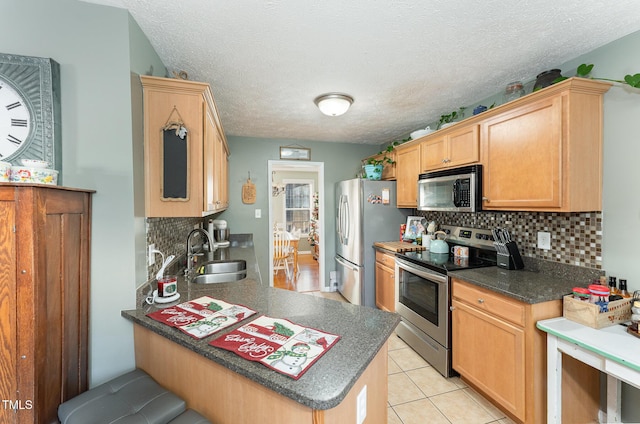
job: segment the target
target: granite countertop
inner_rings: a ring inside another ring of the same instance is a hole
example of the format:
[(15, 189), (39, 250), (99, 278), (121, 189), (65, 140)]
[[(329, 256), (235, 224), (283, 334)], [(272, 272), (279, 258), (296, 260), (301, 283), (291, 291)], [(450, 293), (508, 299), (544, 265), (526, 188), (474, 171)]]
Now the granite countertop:
[[(144, 305), (135, 310), (121, 311), (122, 317), (142, 326), (278, 393), (311, 408), (323, 410), (333, 408), (341, 402), (395, 329), (400, 320), (398, 315), (376, 309), (270, 287), (261, 283), (254, 270), (244, 279), (236, 282), (201, 285), (189, 283), (180, 275), (178, 283), (178, 290), (182, 297), (176, 302), (159, 306), (165, 307), (206, 295), (232, 303), (242, 304), (257, 311), (256, 315), (209, 337), (197, 340), (176, 329), (146, 317), (147, 313), (160, 309), (157, 305)], [(255, 362), (248, 361), (229, 351), (213, 347), (207, 344), (212, 340), (243, 325), (262, 314), (275, 317), (288, 319), (297, 324), (340, 335), (341, 339), (314, 364), (305, 373), (299, 380), (295, 380)], [(247, 259), (247, 269), (257, 269), (253, 246), (235, 247), (231, 246), (226, 253), (226, 259)]]
[(508, 270), (497, 267), (480, 268), (448, 272), (449, 276), (463, 280), (476, 285), (496, 292), (526, 303), (532, 304), (561, 299), (566, 295), (571, 293), (573, 288), (577, 286), (585, 287), (602, 274), (600, 270), (556, 263), (524, 257), (525, 267), (521, 270)]

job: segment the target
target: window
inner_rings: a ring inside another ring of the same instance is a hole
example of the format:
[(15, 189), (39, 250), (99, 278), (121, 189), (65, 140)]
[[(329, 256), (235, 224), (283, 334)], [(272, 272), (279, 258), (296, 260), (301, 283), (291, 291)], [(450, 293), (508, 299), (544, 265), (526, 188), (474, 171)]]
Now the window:
[(312, 204), (313, 180), (284, 180), (285, 186), (285, 197), (284, 195), (285, 206), (284, 211), (285, 215), (284, 219), (286, 231), (291, 231), (295, 228), (301, 230), (302, 236), (307, 236), (310, 230), (312, 213)]

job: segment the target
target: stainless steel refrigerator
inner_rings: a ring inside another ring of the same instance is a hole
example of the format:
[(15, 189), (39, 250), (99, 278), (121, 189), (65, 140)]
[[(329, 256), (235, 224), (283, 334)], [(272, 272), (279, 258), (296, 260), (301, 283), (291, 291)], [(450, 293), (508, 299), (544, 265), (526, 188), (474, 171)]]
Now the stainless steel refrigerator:
[(353, 179), (336, 183), (336, 278), (339, 292), (353, 304), (375, 307), (375, 252), (372, 244), (377, 241), (397, 241), (400, 237), (400, 225), (405, 223), (409, 210), (396, 208), (396, 181), (376, 181), (361, 179)]

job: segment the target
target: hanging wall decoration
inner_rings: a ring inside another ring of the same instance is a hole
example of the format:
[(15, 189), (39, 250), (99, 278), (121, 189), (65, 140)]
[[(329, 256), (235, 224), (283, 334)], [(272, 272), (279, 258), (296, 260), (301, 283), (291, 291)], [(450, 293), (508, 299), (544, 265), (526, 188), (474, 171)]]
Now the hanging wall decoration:
[(310, 148), (305, 148), (301, 146), (295, 145), (290, 145), (288, 146), (280, 146), (280, 159), (285, 160), (310, 160)]
[(249, 171), (247, 182), (242, 186), (242, 199), (243, 203), (247, 204), (251, 204), (255, 203), (256, 197), (256, 189), (255, 185), (251, 180)]

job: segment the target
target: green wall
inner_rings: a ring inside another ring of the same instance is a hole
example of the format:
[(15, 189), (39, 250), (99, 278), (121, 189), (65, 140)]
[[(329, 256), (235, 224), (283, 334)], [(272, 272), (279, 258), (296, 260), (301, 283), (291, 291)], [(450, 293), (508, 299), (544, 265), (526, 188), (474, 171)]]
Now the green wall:
[(146, 274), (146, 264), (138, 262), (145, 252), (138, 252), (145, 233), (144, 217), (134, 213), (134, 168), (132, 110), (131, 71), (143, 73), (152, 68), (164, 76), (164, 67), (141, 31), (125, 10), (94, 5), (73, 0), (2, 0), (2, 23), (0, 27), (0, 52), (5, 53), (52, 58), (60, 64), (61, 86), (63, 181), (68, 186), (96, 190), (93, 200), (90, 325), (90, 385), (95, 385), (134, 367), (132, 325), (119, 316), (121, 310), (135, 307), (135, 281)]
[[(271, 183), (267, 165), (269, 160), (279, 160), (279, 147), (295, 144), (311, 149), (311, 162), (324, 162), (325, 214), (324, 227), (321, 236), (325, 239), (324, 247), (326, 251), (325, 262), (325, 280), (329, 280), (329, 272), (335, 268), (333, 259), (335, 255), (335, 240), (334, 236), (335, 218), (334, 184), (339, 181), (354, 178), (361, 168), (361, 159), (375, 153), (379, 150), (377, 146), (342, 143), (315, 142), (296, 140), (263, 139), (228, 136), (228, 141), (231, 154), (229, 161), (229, 208), (218, 217), (227, 220), (232, 233), (253, 233), (257, 256), (263, 283), (269, 282), (269, 260), (268, 253), (269, 233), (268, 204), (271, 193)], [(257, 193), (255, 204), (249, 205), (242, 203), (241, 194), (241, 187), (247, 181), (249, 171)], [(255, 218), (254, 209), (262, 209), (262, 218)]]

